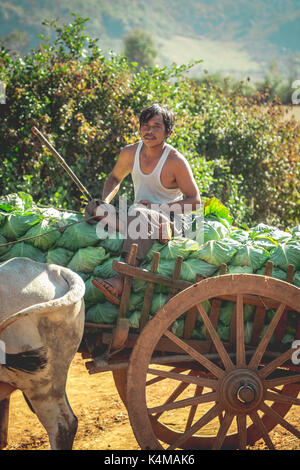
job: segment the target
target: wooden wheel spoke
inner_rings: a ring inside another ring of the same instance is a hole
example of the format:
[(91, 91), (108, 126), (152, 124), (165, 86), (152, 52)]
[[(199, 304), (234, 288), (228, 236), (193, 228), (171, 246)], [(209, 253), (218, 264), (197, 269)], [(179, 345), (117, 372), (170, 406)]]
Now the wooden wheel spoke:
[[(185, 382), (182, 382), (176, 387), (172, 393), (167, 399), (164, 404), (164, 405), (175, 401), (178, 396), (189, 386), (189, 384)], [(164, 411), (157, 413), (155, 416), (156, 419), (160, 419), (159, 418)], [(193, 375), (193, 373), (191, 370), (188, 375)]]
[[(196, 412), (198, 405), (193, 405), (190, 410), (186, 424), (185, 431), (189, 429), (192, 425)], [(197, 386), (195, 390), (195, 392), (194, 396), (198, 396), (202, 394), (203, 390), (204, 387), (200, 386)]]
[(265, 395), (265, 400), (274, 401), (280, 403), (285, 403), (289, 404), (300, 405), (300, 399), (293, 397), (281, 394), (279, 394), (269, 391), (267, 391)]
[(265, 333), (260, 342), (255, 352), (250, 361), (249, 366), (251, 368), (258, 368), (260, 362), (262, 357), (273, 334), (285, 309), (286, 305), (282, 302), (277, 309), (275, 314)]
[(246, 362), (245, 351), (244, 329), (244, 325), (243, 302), (243, 295), (237, 295), (236, 312), (236, 356), (237, 354), (236, 361), (236, 366), (241, 367), (245, 366)]
[(180, 447), (185, 441), (200, 429), (210, 422), (211, 421), (219, 414), (220, 410), (220, 404), (216, 404), (206, 413), (190, 428), (181, 435), (168, 449), (169, 450), (173, 450)]
[(268, 387), (269, 388), (273, 388), (281, 385), (285, 385), (295, 383), (299, 383), (300, 385), (300, 374), (295, 374), (297, 375), (293, 375), (281, 377), (278, 378), (265, 380), (265, 382)]
[(209, 318), (202, 305), (203, 304), (197, 304), (197, 308), (201, 316), (205, 326), (210, 335), (211, 338), (217, 350), (224, 365), (226, 370), (231, 370), (235, 367), (234, 366), (221, 340), (211, 322)]
[(291, 348), (285, 352), (277, 358), (272, 361), (266, 366), (262, 368), (259, 372), (260, 377), (263, 378), (267, 377), (272, 372), (278, 367), (279, 367), (283, 364), (288, 360), (290, 359), (294, 351), (295, 350)]
[(198, 396), (177, 401), (166, 403), (160, 406), (154, 407), (148, 409), (148, 413), (152, 414), (157, 413), (162, 413), (166, 411), (185, 407), (193, 405), (197, 405), (203, 403), (207, 403), (212, 401), (216, 401), (218, 395), (214, 392), (210, 392), (205, 394)]
[[(146, 387), (147, 387), (154, 384), (159, 382), (165, 380), (165, 377), (154, 377), (156, 378), (147, 381), (146, 383)], [(188, 369), (176, 368), (172, 368), (170, 372), (180, 372)]]
[(245, 413), (244, 415), (237, 415), (236, 419), (237, 419), (238, 436), (239, 442), (239, 448), (240, 450), (244, 450), (246, 449), (247, 441), (247, 428), (246, 421), (247, 417)]
[(224, 373), (224, 371), (203, 355), (187, 344), (168, 330), (164, 333), (164, 334), (172, 341), (178, 346), (182, 349), (194, 359), (206, 368), (217, 377), (219, 378), (223, 377)]
[(257, 412), (258, 411), (252, 411), (254, 412), (250, 413), (250, 417), (254, 424), (259, 430), (261, 434), (261, 436), (270, 450), (275, 450), (275, 448), (264, 425), (263, 421), (262, 421)]
[(176, 373), (168, 371), (161, 370), (149, 368), (148, 373), (153, 375), (157, 375), (161, 377), (168, 378), (175, 380), (176, 380), (190, 384), (194, 384), (202, 386), (209, 388), (215, 389), (218, 383), (216, 379), (210, 379), (201, 377), (197, 377), (189, 375)]
[(212, 450), (217, 450), (221, 449), (222, 446), (228, 430), (232, 422), (234, 415), (230, 413), (226, 412), (224, 417), (221, 423), (218, 433), (216, 437), (213, 445)]
[(275, 421), (299, 439), (300, 439), (300, 431), (296, 429), (296, 428), (287, 421), (278, 413), (270, 407), (265, 404), (262, 404), (260, 408), (264, 413), (268, 415)]

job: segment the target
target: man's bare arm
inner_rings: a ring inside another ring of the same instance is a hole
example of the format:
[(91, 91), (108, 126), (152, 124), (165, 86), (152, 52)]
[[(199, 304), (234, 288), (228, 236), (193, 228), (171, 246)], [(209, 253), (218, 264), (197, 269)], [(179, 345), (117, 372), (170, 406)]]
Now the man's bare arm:
[(103, 189), (102, 196), (102, 200), (107, 203), (110, 203), (115, 196), (119, 190), (122, 181), (130, 172), (132, 164), (132, 145), (124, 148), (121, 152), (115, 165), (112, 171), (106, 180)]
[(172, 208), (179, 213), (189, 209), (194, 210), (198, 209), (201, 203), (201, 197), (189, 164), (185, 159), (180, 158), (173, 161), (173, 169), (176, 182), (179, 189), (180, 189), (184, 196), (182, 200), (175, 203), (168, 203), (167, 205)]

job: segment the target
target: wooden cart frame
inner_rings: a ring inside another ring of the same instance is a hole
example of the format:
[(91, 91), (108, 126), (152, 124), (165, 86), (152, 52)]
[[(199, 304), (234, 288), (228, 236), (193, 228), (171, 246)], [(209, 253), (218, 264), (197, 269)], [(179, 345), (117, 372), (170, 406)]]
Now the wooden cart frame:
[[(244, 449), (262, 438), (269, 449), (275, 449), (269, 433), (277, 425), (281, 425), (295, 438), (300, 438), (299, 426), (290, 423), (286, 415), (293, 405), (300, 405), (300, 401), (297, 397), (300, 390), (300, 368), (297, 360), (297, 342), (287, 345), (281, 344), (286, 328), (288, 315), (293, 314), (296, 325), (296, 339), (300, 339), (300, 289), (292, 285), (295, 267), (289, 266), (285, 282), (272, 278), (273, 263), (267, 263), (264, 275), (246, 274), (226, 274), (226, 265), (222, 265), (219, 276), (204, 279), (198, 274), (195, 284), (179, 279), (183, 258), (177, 257), (172, 279), (158, 274), (159, 252), (154, 254), (150, 271), (135, 266), (137, 245), (133, 245), (127, 263), (114, 261), (113, 269), (124, 276), (124, 285), (116, 326), (85, 324), (98, 330), (96, 348), (92, 355), (85, 347), (81, 357), (88, 360), (86, 366), (90, 374), (112, 370), (118, 392), (127, 409), (131, 425), (137, 441), (142, 449), (222, 449), (227, 448)], [(133, 277), (147, 282), (139, 327), (132, 330), (126, 317)], [(218, 319), (223, 299), (234, 302), (234, 311), (231, 321), (229, 342), (222, 341), (217, 332)], [(170, 287), (168, 302), (149, 320), (150, 309), (155, 283)], [(245, 344), (244, 319), (244, 305), (252, 305), (255, 309), (251, 341)], [(206, 340), (193, 339), (192, 334), (198, 317), (203, 323)], [(179, 338), (171, 332), (172, 323), (185, 316), (183, 337)], [(156, 403), (148, 403), (148, 393), (151, 387), (157, 387)], [(176, 425), (176, 417), (185, 411), (184, 425)], [(266, 312), (274, 308), (274, 315), (270, 323), (266, 324)], [(203, 305), (208, 299), (211, 305), (210, 314), (207, 314)], [(217, 431), (210, 431), (210, 426), (217, 421)], [(173, 425), (169, 425), (168, 413), (172, 413)]]

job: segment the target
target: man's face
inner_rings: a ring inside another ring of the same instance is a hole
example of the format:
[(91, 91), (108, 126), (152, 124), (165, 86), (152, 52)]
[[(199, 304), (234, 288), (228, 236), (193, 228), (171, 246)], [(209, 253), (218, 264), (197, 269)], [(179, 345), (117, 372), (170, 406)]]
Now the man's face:
[(164, 142), (168, 135), (166, 131), (163, 119), (161, 115), (154, 115), (152, 118), (142, 124), (140, 129), (140, 133), (142, 140), (146, 145), (151, 146), (155, 146)]

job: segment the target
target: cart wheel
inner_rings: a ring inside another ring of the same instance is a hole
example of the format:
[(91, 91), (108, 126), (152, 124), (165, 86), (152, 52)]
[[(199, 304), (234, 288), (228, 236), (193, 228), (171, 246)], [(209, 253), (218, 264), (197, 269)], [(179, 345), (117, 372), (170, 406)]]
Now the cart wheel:
[(127, 382), (127, 369), (118, 369), (113, 371), (113, 376), (115, 384), (116, 387), (119, 395), (124, 405), (126, 406), (126, 402)]
[[(138, 339), (131, 356), (127, 377), (127, 409), (135, 436), (142, 449), (216, 449), (235, 448), (244, 449), (262, 437), (269, 449), (275, 448), (268, 432), (279, 424), (295, 437), (300, 438), (300, 431), (284, 417), (293, 405), (300, 405), (300, 401), (297, 397), (300, 389), (300, 374), (289, 368), (295, 350), (292, 346), (283, 352), (278, 352), (270, 359), (269, 343), (284, 312), (288, 300), (288, 307), (300, 313), (300, 289), (285, 282), (264, 276), (239, 274), (220, 276), (204, 280), (184, 290), (171, 299), (144, 328)], [(269, 299), (278, 303), (276, 312), (263, 336), (254, 346), (248, 347), (244, 340), (243, 309), (249, 295), (257, 296), (265, 302)], [(175, 320), (196, 305), (216, 353), (217, 360), (211, 360), (197, 347), (174, 335), (169, 329)], [(236, 302), (235, 326), (236, 338), (232, 348), (222, 342), (201, 302), (229, 294), (234, 297)], [(179, 348), (188, 360), (185, 366), (181, 363), (171, 370), (163, 366), (149, 366), (158, 341), (166, 338)]]

